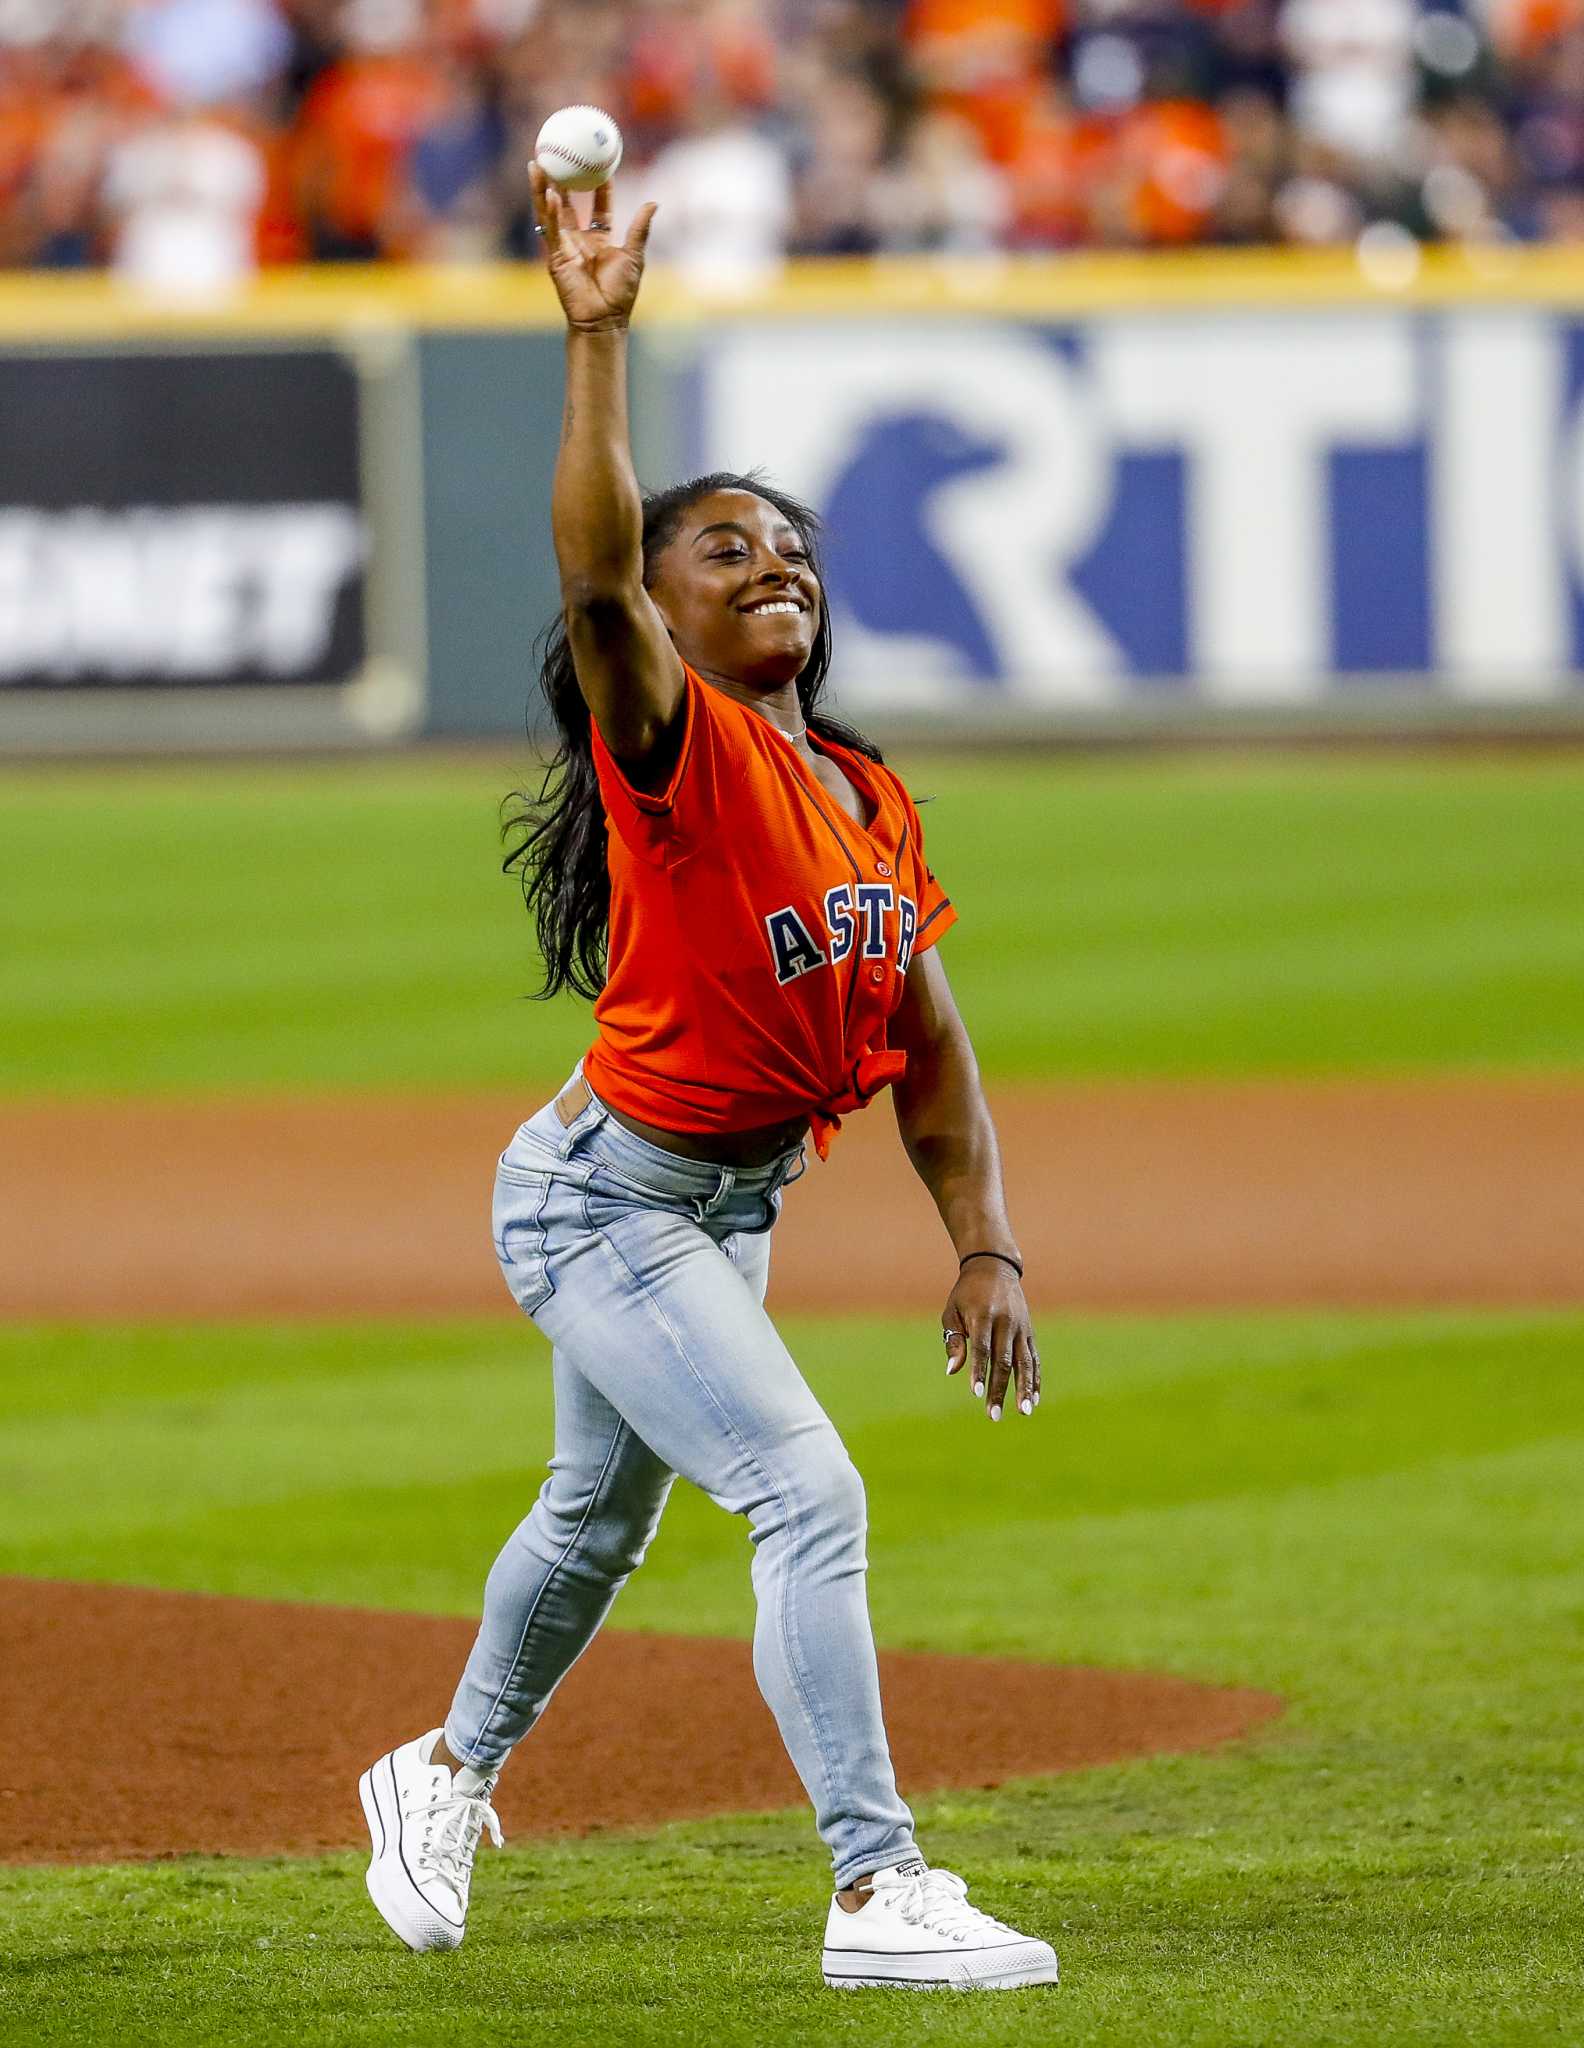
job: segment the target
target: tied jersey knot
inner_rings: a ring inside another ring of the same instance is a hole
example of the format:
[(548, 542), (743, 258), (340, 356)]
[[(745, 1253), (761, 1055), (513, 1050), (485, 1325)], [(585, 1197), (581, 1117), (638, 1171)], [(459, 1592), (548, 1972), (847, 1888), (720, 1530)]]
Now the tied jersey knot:
[(811, 1133), (817, 1155), (823, 1160), (828, 1157), (831, 1144), (841, 1125), (842, 1116), (863, 1107), (885, 1088), (893, 1085), (903, 1077), (907, 1066), (907, 1054), (900, 1049), (869, 1050), (859, 1055), (850, 1072), (849, 1086), (817, 1107), (812, 1114)]

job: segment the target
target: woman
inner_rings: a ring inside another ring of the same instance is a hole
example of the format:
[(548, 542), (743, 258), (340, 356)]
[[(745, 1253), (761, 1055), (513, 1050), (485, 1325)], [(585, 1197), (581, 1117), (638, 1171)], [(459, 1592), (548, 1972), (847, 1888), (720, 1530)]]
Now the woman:
[(864, 1493), (853, 1466), (764, 1311), (770, 1232), (810, 1134), (822, 1156), (840, 1119), (890, 1083), (906, 1150), (938, 1206), (961, 1262), (943, 1317), (949, 1374), (972, 1362), (972, 1389), (996, 1421), (1013, 1385), (1024, 1416), (1039, 1402), (1039, 1369), (988, 1109), (934, 943), (956, 915), (924, 863), (917, 811), (871, 745), (818, 711), (831, 645), (806, 509), (741, 477), (709, 477), (641, 502), (628, 449), (624, 353), (652, 208), (614, 243), (608, 185), (595, 195), (589, 228), (535, 167), (534, 204), (568, 329), (565, 421), (552, 502), (564, 621), (543, 676), (563, 740), (555, 797), (528, 817), (521, 861), (550, 986), (596, 994), (597, 1042), (564, 1091), (521, 1128), (500, 1162), (494, 1214), (496, 1248), (513, 1295), (554, 1344), (555, 1454), (542, 1495), (490, 1571), (480, 1632), (444, 1726), (383, 1756), (360, 1783), (374, 1847), (368, 1889), (387, 1922), (412, 1948), (456, 1947), (463, 1935), (474, 1851), (483, 1830), (501, 1840), (489, 1795), (510, 1749), (526, 1734), (643, 1556), (678, 1471), (752, 1525), (756, 1672), (835, 1863), (822, 1966), (827, 1983), (1007, 1987), (1057, 1981), (1055, 1954), (969, 1905), (963, 1881), (921, 1859), (889, 1759), (866, 1603)]

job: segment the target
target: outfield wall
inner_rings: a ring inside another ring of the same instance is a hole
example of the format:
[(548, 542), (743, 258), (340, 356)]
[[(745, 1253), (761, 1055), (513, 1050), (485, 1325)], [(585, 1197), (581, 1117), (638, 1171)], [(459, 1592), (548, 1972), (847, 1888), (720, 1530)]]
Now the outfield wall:
[[(695, 468), (762, 468), (825, 515), (842, 701), (871, 723), (1052, 735), (1243, 724), (1321, 728), (1569, 724), (1584, 711), (1584, 262), (1562, 250), (1439, 256), (1373, 284), (1349, 257), (1243, 254), (1043, 259), (951, 270), (920, 264), (806, 265), (761, 299), (705, 316), (674, 279), (651, 279), (633, 367), (638, 455), (647, 481)], [(317, 744), (520, 730), (535, 632), (555, 604), (546, 508), (560, 412), (558, 315), (537, 272), (337, 271), (271, 275), (233, 309), (175, 316), (136, 306), (101, 279), (13, 280), (0, 297), (0, 746)]]

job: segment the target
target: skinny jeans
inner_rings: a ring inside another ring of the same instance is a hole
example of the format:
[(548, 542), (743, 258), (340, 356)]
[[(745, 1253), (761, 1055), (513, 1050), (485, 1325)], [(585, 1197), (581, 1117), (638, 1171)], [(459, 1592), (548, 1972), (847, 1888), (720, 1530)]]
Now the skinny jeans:
[(549, 1105), (520, 1128), (499, 1163), (493, 1213), (495, 1248), (512, 1295), (553, 1344), (555, 1447), (547, 1482), (487, 1576), (482, 1623), (444, 1727), (447, 1748), (476, 1769), (495, 1769), (533, 1725), (645, 1553), (678, 1472), (750, 1525), (756, 1612), (754, 1674), (814, 1810), (840, 1888), (914, 1853), (912, 1816), (898, 1794), (884, 1727), (867, 1597), (864, 1487), (834, 1427), (815, 1399), (762, 1305), (782, 1187), (801, 1170), (801, 1147), (762, 1168), (728, 1168), (677, 1157), (627, 1132), (596, 1097), (567, 1128)]

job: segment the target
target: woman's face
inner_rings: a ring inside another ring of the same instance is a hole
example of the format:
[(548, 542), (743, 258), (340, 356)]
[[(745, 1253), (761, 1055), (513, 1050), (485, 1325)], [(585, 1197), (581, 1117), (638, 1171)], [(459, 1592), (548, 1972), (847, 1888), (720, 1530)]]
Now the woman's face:
[(698, 671), (769, 691), (795, 680), (807, 664), (819, 623), (822, 594), (806, 548), (796, 529), (766, 500), (748, 491), (725, 490), (705, 496), (690, 507), (655, 565), (649, 592), (681, 656)]

